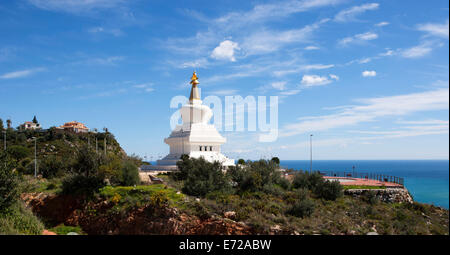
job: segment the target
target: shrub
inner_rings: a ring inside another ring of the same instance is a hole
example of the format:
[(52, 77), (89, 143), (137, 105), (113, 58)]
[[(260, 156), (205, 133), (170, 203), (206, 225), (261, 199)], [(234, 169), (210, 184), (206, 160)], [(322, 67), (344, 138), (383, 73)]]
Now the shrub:
[(67, 160), (64, 161), (61, 157), (51, 155), (47, 157), (41, 162), (41, 163), (39, 167), (40, 172), (44, 178), (51, 178), (61, 176), (68, 170), (68, 166), (66, 164)]
[(274, 157), (270, 160), (273, 162), (278, 165), (280, 164), (280, 159), (278, 157)]
[(11, 162), (5, 153), (1, 153), (0, 156), (0, 212), (5, 210), (15, 203), (19, 197), (19, 181), (17, 175), (13, 171), (13, 166)]
[(91, 196), (98, 191), (98, 190), (106, 185), (103, 179), (99, 177), (95, 176), (72, 175), (71, 175), (63, 179), (62, 184), (62, 194), (81, 195)]
[(91, 174), (96, 175), (98, 171), (99, 163), (99, 158), (97, 154), (89, 146), (85, 145), (80, 148), (77, 153), (76, 161), (74, 165), (74, 168), (77, 174), (83, 174), (86, 176), (93, 175)]
[(12, 145), (7, 148), (8, 155), (12, 158), (18, 161), (19, 161), (25, 158), (30, 155), (30, 150), (27, 148), (23, 146), (17, 145)]
[(131, 186), (139, 184), (140, 180), (139, 173), (139, 171), (135, 164), (132, 163), (134, 162), (126, 161), (123, 163), (122, 170), (122, 180), (121, 185), (126, 186)]
[(249, 191), (253, 192), (258, 191), (262, 191), (264, 186), (267, 185), (279, 184), (281, 186), (287, 187), (287, 183), (283, 179), (280, 172), (278, 170), (278, 166), (275, 162), (271, 161), (264, 160), (260, 160), (255, 162), (248, 162), (246, 167), (244, 168), (237, 167), (233, 168), (228, 171), (231, 178), (241, 192)]
[(315, 187), (314, 192), (314, 193), (317, 197), (322, 198), (328, 200), (335, 200), (339, 197), (341, 197), (343, 193), (343, 189), (341, 184), (337, 181), (326, 181), (322, 183)]
[(187, 194), (195, 196), (204, 196), (208, 193), (219, 190), (230, 190), (230, 183), (228, 179), (223, 173), (221, 164), (217, 162), (211, 163), (202, 158), (198, 159), (191, 159), (188, 157), (183, 157), (181, 161), (176, 164), (182, 169), (181, 175), (175, 178), (186, 178), (183, 186), (182, 191)]
[(315, 207), (315, 203), (311, 199), (307, 198), (308, 199), (300, 200), (293, 205), (286, 213), (294, 216), (303, 218), (305, 217), (309, 217), (314, 211)]
[(292, 184), (293, 187), (298, 189), (299, 188), (305, 188), (310, 190), (314, 190), (317, 186), (321, 185), (324, 181), (323, 177), (318, 173), (316, 172), (312, 173), (306, 172), (299, 172), (295, 174)]
[(32, 213), (31, 209), (26, 208), (23, 202), (17, 201), (6, 210), (0, 212), (0, 234), (17, 235), (17, 234), (34, 235), (39, 235), (43, 232), (44, 226), (40, 220)]

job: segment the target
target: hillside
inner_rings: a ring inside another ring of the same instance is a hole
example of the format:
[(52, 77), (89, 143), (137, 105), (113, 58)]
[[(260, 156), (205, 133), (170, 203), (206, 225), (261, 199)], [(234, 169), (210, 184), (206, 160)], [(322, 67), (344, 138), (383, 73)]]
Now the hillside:
[(325, 181), (317, 174), (298, 173), (291, 182), (287, 182), (274, 171), (277, 165), (269, 161), (246, 162), (245, 168), (230, 169), (226, 174), (216, 170), (221, 166), (198, 160), (185, 158), (179, 164), (181, 171), (174, 174), (162, 174), (157, 176), (164, 180), (164, 184), (153, 184), (130, 187), (118, 186), (106, 186), (98, 189), (93, 196), (87, 198), (83, 196), (59, 193), (52, 190), (52, 182), (40, 180), (34, 185), (36, 189), (22, 195), (22, 199), (32, 208), (34, 212), (52, 228), (59, 226), (73, 226), (89, 234), (235, 234), (356, 235), (376, 234), (385, 235), (395, 234), (420, 235), (448, 235), (449, 211), (435, 206), (408, 201), (404, 202), (386, 202), (373, 191), (364, 192), (359, 196), (348, 195), (339, 184)]

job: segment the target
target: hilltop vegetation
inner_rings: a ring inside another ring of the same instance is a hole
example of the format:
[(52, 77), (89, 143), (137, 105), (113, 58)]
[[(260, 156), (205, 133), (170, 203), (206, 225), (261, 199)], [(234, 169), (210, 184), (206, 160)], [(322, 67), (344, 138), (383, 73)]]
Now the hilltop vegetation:
[[(138, 156), (127, 156), (112, 134), (108, 132), (100, 133), (73, 133), (53, 128), (46, 130), (19, 130), (8, 128), (6, 132), (6, 140), (7, 150), (0, 150), (0, 214), (2, 219), (0, 223), (0, 233), (31, 234), (41, 234), (44, 225), (25, 207), (19, 198), (20, 194), (34, 192), (44, 192), (50, 194), (68, 194), (89, 197), (95, 194), (98, 190), (106, 185), (134, 185), (139, 183), (138, 167), (142, 161)], [(38, 179), (34, 179), (35, 167), (35, 152), (36, 154)], [(23, 227), (24, 222), (27, 222), (29, 231)]]
[[(165, 184), (141, 185), (137, 168), (142, 162), (140, 158), (126, 155), (111, 133), (96, 133), (76, 134), (52, 129), (40, 131), (22, 131), (7, 129), (7, 151), (0, 151), (0, 234), (41, 234), (44, 228), (63, 235), (73, 231), (82, 234), (306, 234), (366, 234), (371, 231), (380, 234), (448, 234), (449, 215), (448, 210), (420, 203), (382, 203), (370, 190), (359, 197), (344, 195), (344, 188), (337, 182), (326, 181), (319, 173), (297, 172), (291, 182), (279, 172), (279, 159), (252, 161), (239, 160), (236, 166), (224, 171), (219, 163), (210, 163), (202, 159), (194, 159), (184, 155), (177, 164), (180, 171), (159, 175)], [(36, 138), (39, 178), (34, 177), (34, 136)], [(98, 142), (98, 151), (95, 145), (95, 138), (106, 143)]]

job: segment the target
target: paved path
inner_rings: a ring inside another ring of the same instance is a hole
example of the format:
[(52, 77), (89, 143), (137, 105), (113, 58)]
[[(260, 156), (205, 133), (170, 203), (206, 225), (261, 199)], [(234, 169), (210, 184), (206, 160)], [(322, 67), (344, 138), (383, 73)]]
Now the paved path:
[(358, 178), (346, 177), (342, 177), (324, 176), (325, 179), (332, 180), (338, 180), (341, 184), (342, 185), (352, 185), (352, 186), (356, 185), (361, 186), (359, 185), (370, 186), (377, 186), (394, 187), (404, 187), (401, 185), (396, 183), (379, 181), (377, 180)]

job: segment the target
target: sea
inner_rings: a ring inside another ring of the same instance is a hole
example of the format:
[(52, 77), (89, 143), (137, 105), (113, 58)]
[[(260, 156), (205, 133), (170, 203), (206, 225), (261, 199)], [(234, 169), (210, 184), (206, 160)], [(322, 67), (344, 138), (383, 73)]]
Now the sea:
[[(353, 165), (356, 172), (382, 174), (404, 178), (404, 185), (413, 197), (415, 201), (443, 207), (449, 209), (449, 160), (313, 160), (312, 165), (314, 171), (320, 171), (353, 172)], [(280, 165), (284, 168), (291, 168), (297, 170), (310, 170), (310, 160), (281, 160)]]
[[(434, 205), (449, 209), (449, 160), (313, 160), (313, 171), (353, 172), (353, 166), (356, 173), (370, 173), (394, 176), (404, 178), (404, 185), (413, 197), (415, 201)], [(296, 170), (304, 170), (308, 171), (310, 168), (310, 160), (281, 160), (280, 165), (283, 168), (290, 168)], [(156, 162), (151, 162), (151, 164), (156, 164)]]

